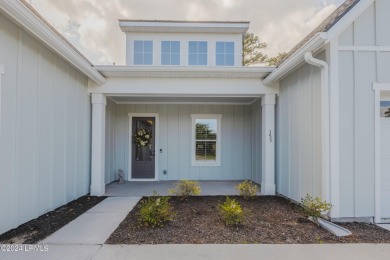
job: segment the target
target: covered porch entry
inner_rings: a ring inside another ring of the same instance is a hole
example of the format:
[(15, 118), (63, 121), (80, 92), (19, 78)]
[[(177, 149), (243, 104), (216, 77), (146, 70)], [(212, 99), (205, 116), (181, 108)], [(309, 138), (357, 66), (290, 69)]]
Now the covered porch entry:
[(194, 78), (187, 75), (183, 78), (149, 78), (115, 77), (109, 78), (104, 86), (89, 87), (92, 97), (92, 149), (91, 194), (100, 196), (105, 194), (105, 185), (117, 180), (119, 172), (123, 173), (124, 180), (130, 182), (191, 180), (206, 181), (238, 181), (248, 179), (261, 185), (261, 193), (268, 195), (275, 194), (275, 101), (277, 89), (262, 86), (261, 73), (245, 74), (241, 72), (234, 78), (221, 78), (221, 75), (205, 79)]

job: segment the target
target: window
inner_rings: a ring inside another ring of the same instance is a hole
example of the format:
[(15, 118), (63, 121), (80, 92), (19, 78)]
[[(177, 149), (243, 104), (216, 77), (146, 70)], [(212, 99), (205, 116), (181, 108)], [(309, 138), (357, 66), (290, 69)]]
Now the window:
[(207, 42), (205, 41), (190, 41), (189, 44), (189, 65), (207, 65)]
[(136, 40), (135, 42), (134, 40), (134, 65), (152, 65), (153, 63), (153, 42), (151, 41), (140, 41)]
[(216, 42), (216, 65), (219, 66), (234, 66), (234, 42)]
[(191, 115), (192, 119), (192, 166), (220, 166), (220, 154), (221, 126), (221, 121), (222, 115)]
[(162, 41), (161, 44), (161, 64), (164, 65), (180, 65), (180, 42), (178, 41)]

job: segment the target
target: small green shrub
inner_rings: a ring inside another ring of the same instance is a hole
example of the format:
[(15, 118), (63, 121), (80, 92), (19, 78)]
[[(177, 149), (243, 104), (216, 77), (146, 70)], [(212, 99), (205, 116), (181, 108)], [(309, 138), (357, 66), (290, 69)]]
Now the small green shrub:
[(321, 217), (322, 214), (326, 214), (332, 207), (332, 204), (325, 201), (318, 197), (314, 198), (311, 195), (307, 194), (306, 197), (301, 199), (301, 202), (307, 216), (315, 217), (316, 218)]
[(171, 206), (169, 202), (170, 197), (161, 197), (154, 191), (154, 195), (146, 199), (142, 200), (139, 206), (139, 210), (138, 214), (139, 218), (138, 220), (142, 225), (147, 226), (154, 228), (154, 227), (163, 226), (167, 222), (173, 220), (176, 214)]
[(175, 185), (175, 188), (169, 190), (169, 193), (173, 195), (179, 196), (184, 200), (188, 198), (190, 196), (200, 195), (201, 193), (201, 189), (199, 184), (200, 183), (196, 181), (184, 180), (180, 180), (182, 181), (178, 181)]
[(228, 197), (227, 197), (225, 202), (219, 205), (220, 214), (226, 225), (231, 226), (242, 224), (244, 220), (244, 212), (241, 207), (239, 203), (235, 200)]
[(252, 198), (253, 200), (257, 194), (258, 190), (258, 186), (251, 181), (246, 180), (240, 183), (236, 186), (235, 187), (239, 192), (240, 195), (244, 197), (245, 200)]

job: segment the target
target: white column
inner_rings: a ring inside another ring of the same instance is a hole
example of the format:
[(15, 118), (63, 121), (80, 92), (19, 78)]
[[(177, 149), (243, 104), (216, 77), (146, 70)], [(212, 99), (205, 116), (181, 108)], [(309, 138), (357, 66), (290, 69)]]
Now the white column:
[(2, 95), (2, 89), (1, 85), (2, 81), (2, 77), (4, 74), (4, 65), (2, 64), (0, 64), (0, 137), (1, 135), (1, 130), (2, 132), (1, 123), (1, 111), (2, 103), (1, 105)]
[(101, 196), (105, 194), (105, 121), (106, 101), (106, 97), (102, 94), (92, 94), (91, 102), (92, 104), (92, 142), (91, 149), (92, 147), (91, 166), (91, 183), (90, 192), (92, 196)]
[(261, 100), (262, 110), (262, 174), (261, 193), (265, 195), (275, 195), (275, 131), (275, 94), (268, 94), (263, 96)]

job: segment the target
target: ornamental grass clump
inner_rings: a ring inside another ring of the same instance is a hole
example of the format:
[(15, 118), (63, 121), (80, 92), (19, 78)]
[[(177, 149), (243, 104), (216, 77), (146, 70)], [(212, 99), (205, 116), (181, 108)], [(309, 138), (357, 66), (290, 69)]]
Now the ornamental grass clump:
[(150, 197), (141, 201), (139, 208), (138, 216), (139, 216), (138, 220), (141, 225), (150, 227), (154, 228), (163, 226), (167, 221), (172, 221), (176, 214), (173, 209), (169, 202), (170, 197), (160, 197), (155, 191), (152, 197)]
[(182, 200), (186, 200), (189, 196), (193, 196), (200, 195), (201, 193), (201, 189), (199, 184), (200, 183), (196, 181), (182, 180), (176, 183), (174, 189), (170, 189), (169, 192), (170, 194), (175, 195), (181, 197)]
[(247, 200), (251, 198), (254, 199), (257, 194), (258, 190), (258, 186), (251, 181), (246, 180), (240, 183), (236, 186), (234, 187), (240, 192), (238, 193), (242, 196)]
[(227, 226), (236, 226), (242, 224), (244, 221), (244, 212), (241, 207), (239, 203), (235, 200), (228, 197), (227, 197), (225, 202), (219, 205), (220, 214), (222, 218)]
[(307, 194), (306, 197), (301, 199), (301, 203), (304, 209), (305, 214), (310, 217), (313, 217), (316, 222), (317, 222), (317, 218), (321, 217), (323, 214), (327, 214), (332, 207), (332, 204), (325, 201), (318, 197), (313, 198), (311, 195)]

